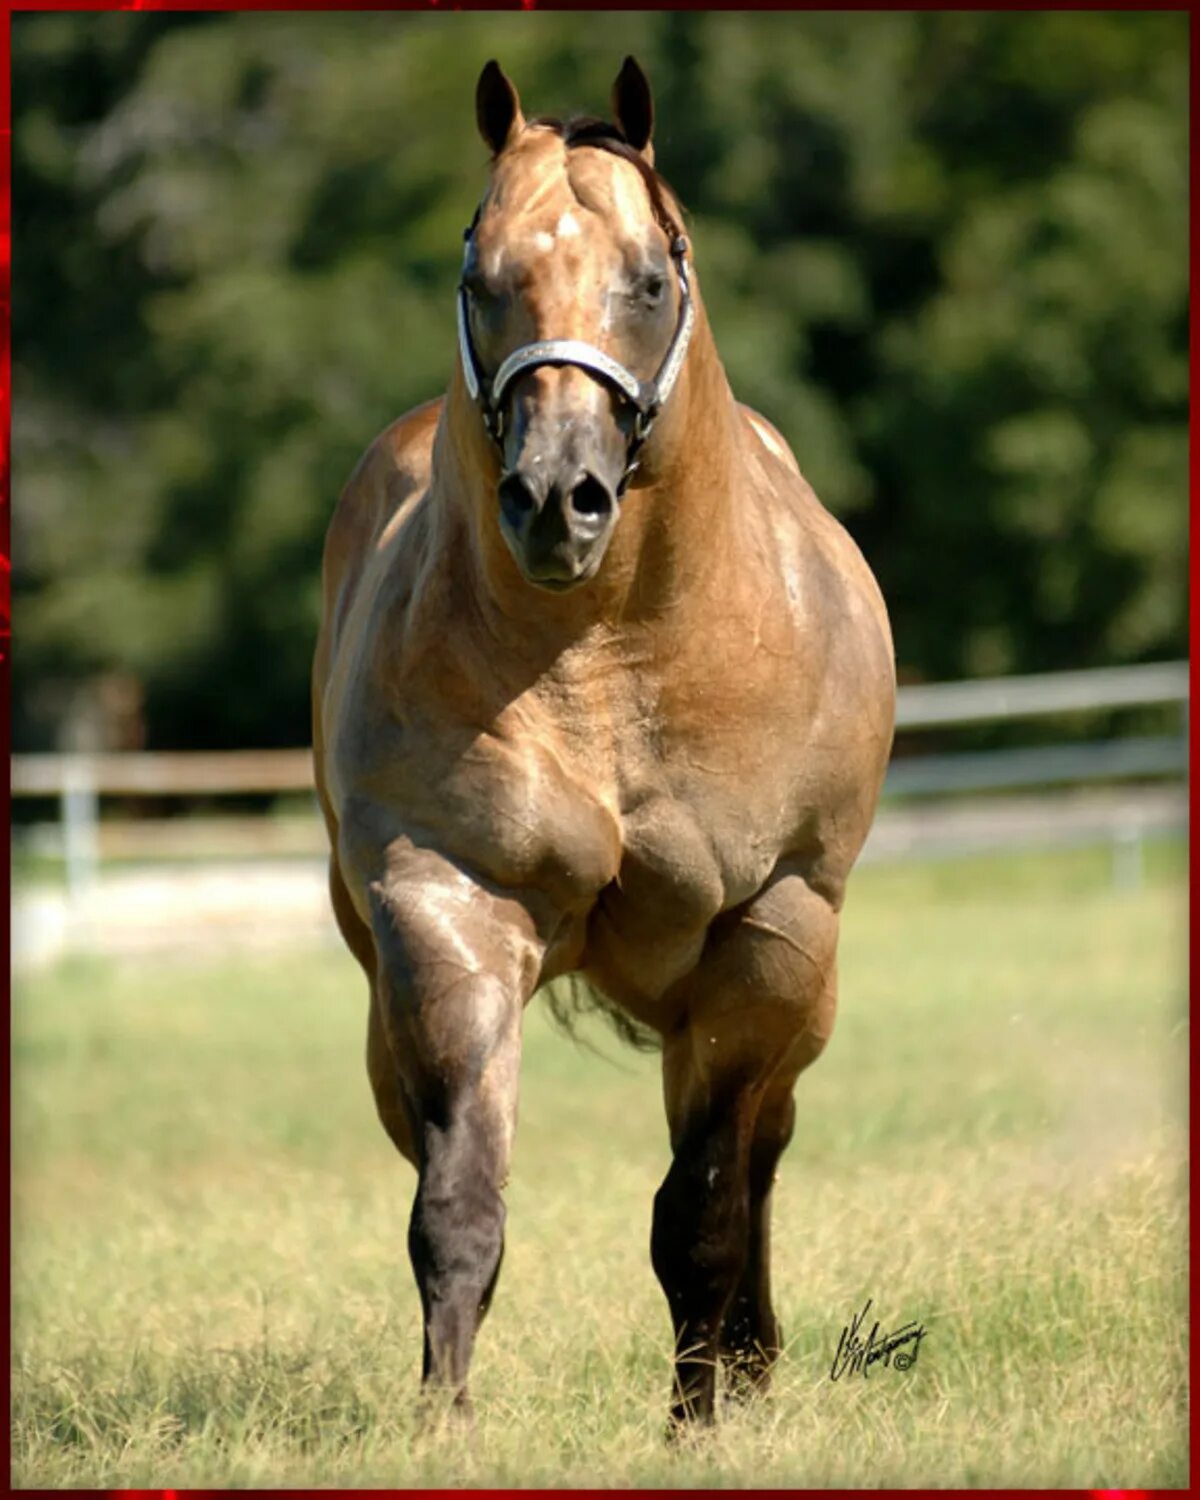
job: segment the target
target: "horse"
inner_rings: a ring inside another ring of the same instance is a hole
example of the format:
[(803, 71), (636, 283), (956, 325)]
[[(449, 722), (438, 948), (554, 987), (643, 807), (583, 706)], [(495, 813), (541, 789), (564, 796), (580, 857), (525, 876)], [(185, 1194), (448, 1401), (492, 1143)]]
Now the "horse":
[(335, 506), (322, 559), (323, 614), (312, 675), (316, 784), (330, 839), (329, 892), (340, 932), (369, 980), (366, 1066), (382, 1128), (418, 1173), (407, 1244), (423, 1312), (422, 1392), (468, 1412), (468, 1366), (500, 1269), (525, 1007), (538, 989), (573, 975), (658, 1041), (672, 1160), (654, 1200), (650, 1254), (675, 1331), (668, 1432), (712, 1423), (722, 1366), (736, 1391), (765, 1391), (783, 1342), (769, 1283), (772, 1181), (794, 1128), (793, 1085), (828, 1043), (835, 1016), (837, 934), (847, 878), (873, 817), (893, 734), (895, 677), (889, 622), (877, 583), (851, 538), (817, 500), (777, 428), (733, 396), (715, 346), (678, 200), (654, 166), (652, 91), (643, 70), (627, 57), (612, 88), (612, 119), (524, 117), (517, 90), (494, 60), (477, 79), (476, 120), (491, 157), (487, 188), (465, 236), (453, 371), (446, 394), (398, 418), (365, 451)]

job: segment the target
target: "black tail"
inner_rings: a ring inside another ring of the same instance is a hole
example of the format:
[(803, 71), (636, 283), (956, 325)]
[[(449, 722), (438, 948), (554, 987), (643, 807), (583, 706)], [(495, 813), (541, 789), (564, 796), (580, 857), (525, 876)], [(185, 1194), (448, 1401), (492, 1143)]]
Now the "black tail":
[(598, 1013), (620, 1040), (640, 1051), (650, 1052), (660, 1050), (661, 1038), (655, 1030), (634, 1020), (580, 976), (568, 975), (554, 981), (541, 992), (550, 1015), (556, 1025), (576, 1042), (583, 1041), (576, 1028), (580, 1018), (590, 1013)]

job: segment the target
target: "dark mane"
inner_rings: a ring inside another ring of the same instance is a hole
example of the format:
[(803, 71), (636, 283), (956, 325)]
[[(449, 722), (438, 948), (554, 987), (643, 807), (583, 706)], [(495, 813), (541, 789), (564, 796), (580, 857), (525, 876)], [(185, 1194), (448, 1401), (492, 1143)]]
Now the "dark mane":
[(628, 141), (618, 126), (597, 117), (575, 116), (564, 121), (555, 117), (543, 116), (529, 121), (530, 125), (548, 128), (560, 135), (568, 149), (577, 146), (592, 146), (624, 159), (638, 170), (648, 191), (655, 220), (671, 240), (683, 233), (683, 228), (667, 206), (668, 193), (678, 203), (678, 198), (665, 180)]

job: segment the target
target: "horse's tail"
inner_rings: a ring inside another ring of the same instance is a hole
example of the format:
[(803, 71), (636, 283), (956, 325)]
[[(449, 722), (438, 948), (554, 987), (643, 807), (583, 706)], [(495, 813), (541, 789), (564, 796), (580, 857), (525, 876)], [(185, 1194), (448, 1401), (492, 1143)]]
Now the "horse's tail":
[(657, 1032), (632, 1018), (579, 975), (571, 974), (555, 980), (540, 991), (553, 1022), (573, 1040), (583, 1045), (590, 1045), (578, 1032), (578, 1020), (590, 1013), (598, 1013), (619, 1038), (639, 1051), (651, 1052), (661, 1049), (661, 1038)]

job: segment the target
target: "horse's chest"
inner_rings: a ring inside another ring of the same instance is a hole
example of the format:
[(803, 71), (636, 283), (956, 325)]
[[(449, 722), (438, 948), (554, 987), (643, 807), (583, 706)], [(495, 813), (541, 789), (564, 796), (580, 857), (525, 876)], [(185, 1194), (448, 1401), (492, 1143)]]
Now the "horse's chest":
[(733, 842), (687, 801), (658, 789), (618, 808), (615, 788), (605, 795), (602, 776), (589, 779), (572, 762), (529, 752), (510, 756), (494, 745), (483, 758), (467, 757), (439, 787), (439, 811), (454, 834), (455, 851), (498, 884), (542, 891), (566, 921), (547, 955), (548, 966), (586, 969), (610, 996), (637, 1009), (639, 1000), (652, 999), (696, 965), (710, 924), (720, 911), (749, 894), (764, 872), (733, 856)]
[(720, 862), (710, 839), (689, 808), (663, 796), (643, 804), (623, 818), (621, 863), (615, 891), (611, 893), (610, 910), (623, 915), (650, 916), (655, 923), (671, 929), (692, 929), (706, 926), (725, 904), (726, 889)]
[(623, 817), (621, 859), (617, 878), (601, 892), (589, 920), (583, 966), (607, 993), (638, 1013), (697, 964), (712, 920), (740, 896), (741, 873), (731, 869), (720, 841), (687, 804), (662, 795), (641, 803)]
[(580, 777), (570, 774), (556, 755), (540, 746), (525, 746), (518, 751), (497, 741), (467, 753), (434, 785), (429, 820), (456, 854), (501, 886), (539, 890), (563, 913), (584, 913), (598, 892), (614, 879), (620, 864), (619, 822), (614, 810)]

